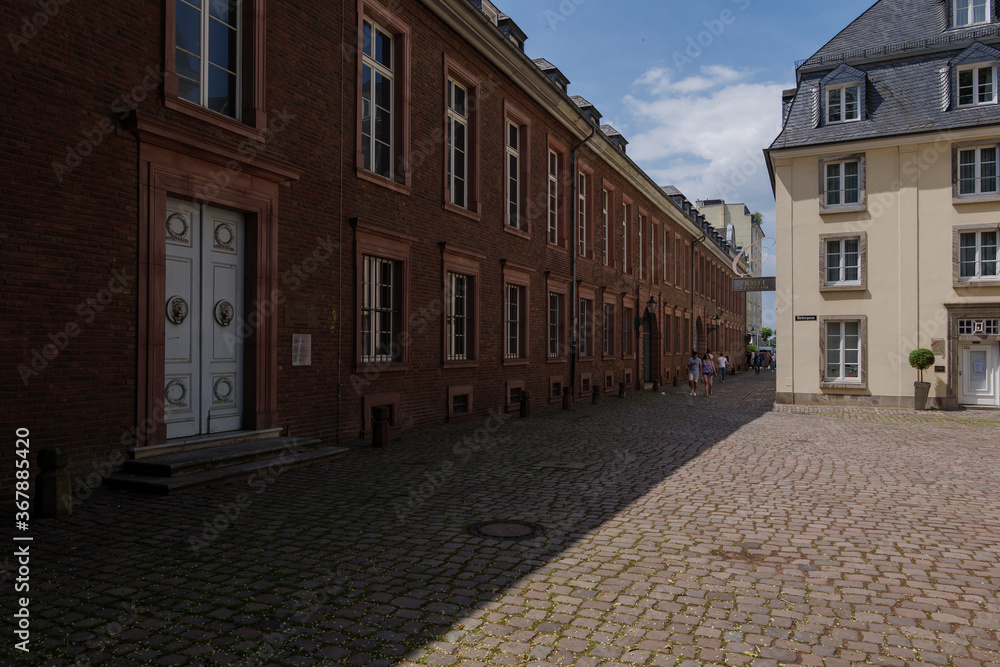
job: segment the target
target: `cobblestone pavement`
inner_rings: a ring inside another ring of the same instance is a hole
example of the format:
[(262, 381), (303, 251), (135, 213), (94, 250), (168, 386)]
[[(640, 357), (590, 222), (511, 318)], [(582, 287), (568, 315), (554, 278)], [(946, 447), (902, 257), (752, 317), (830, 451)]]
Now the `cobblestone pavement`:
[[(357, 448), (340, 461), (170, 498), (153, 498), (100, 489), (79, 502), (73, 517), (35, 523), (31, 548), (31, 656), (15, 651), (9, 630), (0, 657), (2, 664), (87, 665), (630, 665), (935, 665), (1000, 667), (1000, 420), (995, 413), (838, 412), (773, 410), (773, 374), (743, 375), (717, 385), (717, 398), (689, 397), (681, 388), (606, 399), (599, 405), (579, 404), (573, 412), (539, 411), (531, 420), (493, 419), (407, 433), (388, 450)], [(472, 537), (468, 525), (491, 519), (528, 521), (547, 532), (526, 542)], [(11, 559), (7, 559), (3, 605), (12, 609)]]

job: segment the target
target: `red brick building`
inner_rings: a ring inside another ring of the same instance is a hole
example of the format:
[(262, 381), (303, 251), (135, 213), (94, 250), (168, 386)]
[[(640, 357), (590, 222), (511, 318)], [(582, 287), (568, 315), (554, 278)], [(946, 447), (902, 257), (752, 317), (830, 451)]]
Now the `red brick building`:
[[(357, 439), (369, 431), (372, 407), (391, 406), (394, 426), (407, 428), (512, 408), (525, 388), (537, 404), (557, 401), (566, 386), (577, 394), (670, 382), (681, 374), (692, 343), (742, 358), (743, 298), (731, 291), (734, 251), (680, 195), (669, 196), (627, 157), (625, 140), (584, 99), (567, 95), (568, 80), (552, 64), (525, 56), (523, 32), (489, 4), (464, 0), (358, 0), (308, 5), (270, 0), (175, 0), (109, 5), (17, 1), (6, 11), (3, 113), (3, 357), (2, 414), (8, 431), (30, 428), (33, 447), (60, 445), (71, 449), (74, 472), (200, 434), (280, 428), (333, 443)], [(1, 486), (10, 488), (14, 466), (0, 472)], [(656, 313), (636, 328), (652, 299)]]

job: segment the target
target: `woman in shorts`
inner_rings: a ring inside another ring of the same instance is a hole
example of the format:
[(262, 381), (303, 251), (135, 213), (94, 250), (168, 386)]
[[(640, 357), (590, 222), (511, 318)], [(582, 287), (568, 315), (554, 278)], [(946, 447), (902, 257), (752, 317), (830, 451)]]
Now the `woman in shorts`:
[(713, 396), (713, 380), (716, 370), (713, 362), (709, 354), (706, 353), (703, 358), (702, 363), (702, 375), (705, 383), (706, 391), (706, 396)]

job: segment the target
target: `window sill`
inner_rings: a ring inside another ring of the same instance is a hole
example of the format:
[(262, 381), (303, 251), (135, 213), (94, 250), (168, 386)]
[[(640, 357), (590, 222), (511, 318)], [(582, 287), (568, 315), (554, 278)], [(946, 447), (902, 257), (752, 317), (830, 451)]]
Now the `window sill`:
[(443, 370), (458, 369), (464, 369), (477, 368), (480, 366), (480, 362), (476, 360), (469, 361), (445, 361), (442, 366)]
[(980, 279), (960, 280), (953, 283), (954, 288), (993, 288), (1000, 287), (1000, 277), (996, 278), (986, 279)]
[(596, 356), (592, 355), (581, 355), (578, 359), (578, 361), (583, 362), (594, 362), (598, 360)]
[(822, 215), (831, 215), (843, 213), (852, 213), (867, 212), (867, 203), (852, 205), (843, 205), (829, 206), (821, 205), (819, 213)]
[(992, 193), (990, 194), (966, 195), (953, 195), (953, 205), (957, 206), (965, 204), (972, 204), (988, 202), (996, 202), (1000, 201), (1000, 193)]
[(820, 292), (848, 292), (853, 291), (860, 292), (867, 291), (867, 287), (866, 283), (851, 283), (849, 284), (829, 284), (821, 285), (819, 289)]
[(613, 355), (603, 355), (602, 358), (603, 361), (613, 361), (617, 360), (617, 356), (612, 354)]
[(824, 381), (820, 383), (820, 389), (849, 390), (867, 390), (867, 383), (862, 381)]
[(407, 196), (411, 195), (411, 188), (408, 186), (378, 175), (361, 168), (356, 168), (355, 174), (357, 178), (386, 188), (397, 192)]
[(635, 355), (629, 354), (630, 355), (625, 355), (621, 358), (624, 360), (633, 360), (635, 359)]
[(477, 222), (481, 221), (481, 214), (463, 207), (450, 203), (445, 202), (442, 209), (468, 218)]
[(850, 119), (838, 121), (832, 121), (826, 120), (824, 125), (827, 127), (845, 125), (859, 122), (863, 119), (859, 118)]
[(448, 415), (447, 419), (447, 423), (451, 424), (463, 422), (472, 419), (474, 415), (470, 412), (471, 413), (464, 413), (456, 415)]
[(562, 245), (554, 244), (547, 241), (546, 244), (546, 248), (552, 250), (565, 254), (569, 254), (568, 249)]
[(548, 358), (546, 364), (565, 364), (568, 360), (564, 357), (560, 357), (558, 358)]
[(411, 364), (404, 362), (356, 362), (357, 372), (367, 374), (372, 373), (376, 374), (385, 373), (405, 372), (411, 370)]
[(526, 240), (530, 240), (531, 236), (529, 232), (521, 229), (517, 228), (505, 223), (504, 226), (504, 231), (515, 236), (522, 238)]
[(164, 106), (217, 127), (236, 133), (263, 143), (266, 139), (263, 131), (234, 119), (183, 99), (167, 95), (164, 99)]
[(508, 367), (530, 366), (530, 360), (525, 358), (520, 359), (507, 359), (503, 361), (503, 366)]

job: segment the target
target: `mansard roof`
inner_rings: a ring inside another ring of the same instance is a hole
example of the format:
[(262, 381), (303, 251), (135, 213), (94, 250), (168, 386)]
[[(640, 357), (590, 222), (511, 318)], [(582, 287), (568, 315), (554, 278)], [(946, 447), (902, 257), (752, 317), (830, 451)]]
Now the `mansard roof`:
[(1000, 25), (997, 21), (997, 1), (991, 0), (993, 23), (969, 26), (962, 28), (949, 28), (951, 0), (879, 0), (808, 59), (799, 64), (799, 69), (810, 69), (848, 61), (855, 61), (890, 54), (932, 48), (946, 48), (952, 44), (959, 48), (974, 41), (983, 41), (1000, 36)]
[[(793, 99), (784, 98), (784, 121), (782, 130), (769, 149), (833, 143), (888, 136), (1000, 124), (1000, 105), (985, 105), (955, 109), (955, 68), (963, 64), (1000, 61), (1000, 0), (991, 0), (991, 23), (955, 28), (949, 26), (951, 0), (879, 0), (813, 55), (797, 67), (797, 88)], [(826, 125), (822, 121), (824, 108), (823, 87), (859, 80), (863, 84), (861, 120)]]

